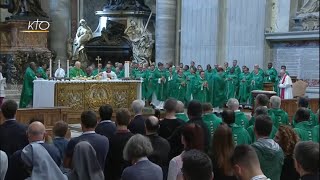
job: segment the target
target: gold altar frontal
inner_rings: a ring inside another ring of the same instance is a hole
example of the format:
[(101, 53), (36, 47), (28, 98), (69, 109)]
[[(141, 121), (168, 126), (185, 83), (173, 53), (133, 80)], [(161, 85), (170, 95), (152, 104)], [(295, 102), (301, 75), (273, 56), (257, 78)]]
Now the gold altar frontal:
[(92, 110), (97, 111), (101, 105), (110, 104), (114, 109), (123, 108), (129, 108), (131, 104), (139, 95), (139, 91), (140, 83), (138, 82), (120, 82), (122, 83), (114, 82), (103, 83), (99, 82), (90, 82), (86, 82), (70, 83), (65, 82), (63, 83), (55, 83), (55, 106), (61, 106), (70, 107), (71, 110), (76, 111)]

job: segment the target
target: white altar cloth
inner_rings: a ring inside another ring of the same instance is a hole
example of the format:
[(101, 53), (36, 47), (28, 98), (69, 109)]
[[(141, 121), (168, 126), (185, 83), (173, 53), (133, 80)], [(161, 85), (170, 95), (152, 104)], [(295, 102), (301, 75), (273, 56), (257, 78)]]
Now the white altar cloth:
[(66, 81), (62, 80), (63, 81), (43, 80), (34, 80), (33, 83), (34, 87), (33, 92), (33, 107), (36, 108), (43, 108), (54, 107), (55, 91), (55, 84), (58, 83), (84, 83), (88, 82), (93, 83), (91, 82), (98, 83), (129, 83), (127, 82), (139, 83), (139, 85), (137, 91), (137, 99), (142, 99), (142, 87), (141, 85), (142, 81), (140, 80), (71, 80)]

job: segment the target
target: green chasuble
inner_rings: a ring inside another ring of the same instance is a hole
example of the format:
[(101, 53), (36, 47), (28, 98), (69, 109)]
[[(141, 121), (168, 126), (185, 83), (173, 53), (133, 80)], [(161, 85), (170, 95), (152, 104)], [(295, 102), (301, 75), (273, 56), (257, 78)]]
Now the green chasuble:
[(239, 76), (239, 89), (238, 98), (240, 103), (247, 103), (248, 97), (249, 99), (251, 92), (250, 94), (250, 89), (251, 77), (250, 73), (241, 73)]
[(194, 95), (195, 83), (197, 81), (198, 77), (196, 74), (192, 74), (190, 73), (188, 74), (187, 74), (186, 78), (187, 82), (186, 97), (186, 103), (187, 103), (193, 99), (194, 99)]
[(212, 138), (215, 131), (219, 126), (222, 122), (222, 119), (218, 117), (213, 113), (207, 113), (205, 114), (204, 114), (202, 118), (209, 131), (210, 135), (210, 139)]
[[(92, 76), (96, 76), (100, 73), (106, 70), (104, 68), (99, 70), (97, 69), (99, 68), (97, 68), (93, 71)], [(117, 75), (117, 77), (118, 77), (118, 76)]]
[(231, 74), (231, 73), (226, 75), (226, 98), (227, 100), (231, 98), (235, 98), (236, 96), (236, 91), (238, 83), (238, 77), (235, 73)]
[(183, 120), (184, 122), (188, 122), (189, 120), (188, 116), (184, 113), (177, 113), (175, 114), (176, 118)]
[(213, 74), (212, 81), (211, 93), (214, 95), (209, 97), (211, 97), (211, 102), (214, 108), (215, 107), (223, 107), (226, 101), (225, 91), (226, 85), (226, 83), (224, 79), (224, 73), (215, 73), (217, 74)]
[(121, 70), (117, 72), (116, 73), (118, 79), (121, 79), (125, 77), (125, 72), (123, 68), (122, 70)]
[(19, 107), (22, 108), (26, 108), (33, 99), (33, 82), (36, 78), (36, 75), (34, 71), (29, 67), (28, 67), (25, 72), (23, 82), (23, 86), (21, 94)]
[(141, 95), (142, 93), (142, 98), (146, 99), (146, 87), (147, 89), (145, 80), (146, 76), (146, 72), (142, 70), (137, 70), (139, 71), (136, 71), (134, 75), (134, 79), (142, 79), (143, 81), (141, 85), (142, 90)]
[[(319, 125), (319, 122), (317, 116), (313, 113), (311, 109), (309, 109), (310, 114), (309, 123), (313, 126)], [(294, 128), (296, 124), (295, 117), (296, 116), (295, 113), (292, 119), (293, 121), (292, 120), (292, 125)]]
[(83, 76), (83, 77), (87, 75), (86, 74), (82, 69), (79, 69), (75, 67), (74, 66), (71, 70), (70, 68), (69, 77), (71, 78)]
[(236, 124), (232, 124), (230, 125), (229, 125), (232, 129), (233, 138), (235, 145), (247, 144), (251, 144), (251, 139), (249, 134), (248, 131), (241, 126), (239, 126)]
[(265, 74), (264, 81), (265, 82), (273, 82), (273, 83), (275, 82), (278, 75), (278, 74), (275, 68), (272, 67), (272, 68), (265, 70), (264, 76)]
[(319, 142), (318, 143), (320, 142), (319, 137), (319, 125), (318, 125), (314, 127), (312, 131), (312, 136), (313, 136), (312, 140), (315, 142)]
[(194, 99), (198, 100), (199, 101), (202, 103), (208, 102), (208, 91), (209, 93), (208, 81), (206, 79), (202, 79), (200, 76), (195, 83), (194, 94)]
[(234, 72), (238, 77), (241, 73), (241, 69), (238, 65), (232, 68), (236, 69), (235, 70)]
[[(251, 86), (250, 93), (253, 90), (263, 90), (263, 78), (261, 74), (259, 72), (258, 74), (252, 73), (251, 75), (251, 79), (250, 88)], [(249, 98), (250, 100), (250, 104), (253, 104), (253, 100), (251, 95)]]
[[(273, 122), (277, 121), (276, 120), (276, 118), (273, 112), (272, 111), (271, 112), (269, 108), (268, 110), (268, 114), (272, 121)], [(249, 126), (254, 125), (255, 121), (255, 120), (254, 116), (252, 116), (249, 122)]]
[[(187, 82), (184, 75), (183, 74), (181, 75), (177, 74), (175, 78), (176, 78), (175, 83), (175, 89), (173, 91), (177, 92), (175, 94), (175, 98), (180, 101), (184, 103), (185, 105), (186, 101), (186, 96), (187, 86)], [(171, 91), (170, 88), (169, 91)]]
[(284, 161), (284, 154), (280, 146), (271, 140), (265, 139), (260, 139), (251, 145), (255, 150), (257, 154), (260, 164), (261, 169), (265, 176), (269, 178), (271, 179), (269, 180), (280, 180), (280, 178)]
[(48, 79), (48, 77), (45, 71), (42, 67), (39, 67), (37, 70), (37, 76), (44, 79)]
[(229, 74), (231, 68), (229, 67), (227, 67), (224, 72), (226, 73), (224, 74)]
[[(251, 138), (252, 142), (255, 142), (256, 140), (256, 138), (254, 132), (254, 125), (252, 125), (248, 127), (247, 130)], [(278, 130), (275, 126), (272, 126), (272, 130), (269, 137), (272, 139), (274, 138)]]
[(272, 112), (274, 114), (275, 118), (273, 122), (273, 125), (277, 128), (279, 128), (280, 125), (288, 125), (289, 123), (288, 119), (288, 115), (287, 112), (286, 112), (283, 110), (279, 108), (280, 109), (269, 109), (269, 112)]
[(176, 88), (176, 84), (177, 76), (173, 73), (175, 72), (171, 72), (167, 71), (166, 74), (167, 90), (167, 98), (176, 98), (177, 91), (178, 89)]
[[(155, 77), (154, 81), (156, 81), (157, 85), (156, 92), (157, 100), (161, 101), (165, 101), (167, 98), (167, 89), (166, 74), (166, 70), (164, 69), (162, 70), (159, 69), (155, 70), (155, 74), (154, 75)], [(161, 81), (160, 78), (161, 78), (164, 77), (165, 79), (165, 81)]]
[(313, 135), (313, 128), (312, 123), (311, 125), (309, 121), (303, 121), (301, 122), (296, 124), (294, 130), (297, 134), (299, 137), (301, 141), (312, 141)]
[(150, 101), (151, 101), (153, 93), (156, 91), (157, 85), (158, 83), (156, 79), (155, 81), (155, 70), (149, 70), (146, 75), (146, 99)]
[(235, 124), (236, 124), (245, 128), (246, 130), (249, 126), (249, 121), (245, 114), (239, 110), (237, 111), (235, 111)]
[(213, 69), (210, 71), (206, 70), (205, 73), (205, 78), (208, 82), (209, 91), (208, 94), (208, 100), (210, 103), (213, 95), (212, 92), (213, 92), (212, 87), (212, 81), (213, 83), (212, 78), (213, 74), (217, 73), (213, 70), (215, 69)]

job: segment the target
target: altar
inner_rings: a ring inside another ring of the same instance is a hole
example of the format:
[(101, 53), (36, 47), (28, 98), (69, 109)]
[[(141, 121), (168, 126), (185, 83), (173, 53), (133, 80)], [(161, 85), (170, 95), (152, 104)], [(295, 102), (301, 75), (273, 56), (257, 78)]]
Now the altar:
[(115, 109), (120, 108), (129, 108), (132, 102), (136, 99), (142, 99), (141, 90), (141, 85), (142, 81), (138, 80), (75, 80), (67, 81), (35, 80), (34, 83), (33, 108), (40, 108), (62, 106), (69, 107), (72, 111), (76, 111), (93, 110), (97, 111), (101, 105), (109, 104), (113, 106)]

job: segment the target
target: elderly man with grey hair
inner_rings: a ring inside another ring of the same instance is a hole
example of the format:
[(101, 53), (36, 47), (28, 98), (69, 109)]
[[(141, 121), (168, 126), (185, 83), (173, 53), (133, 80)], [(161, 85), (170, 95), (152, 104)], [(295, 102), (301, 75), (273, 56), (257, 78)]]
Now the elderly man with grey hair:
[(152, 145), (150, 141), (147, 137), (146, 137), (139, 134), (132, 136), (127, 143), (123, 151), (123, 158), (132, 164), (132, 166), (125, 168), (122, 174), (122, 180), (138, 180), (145, 179), (162, 180), (163, 178), (161, 167), (151, 162), (147, 157), (148, 156), (152, 154), (153, 150)]
[(184, 122), (188, 122), (189, 120), (188, 116), (185, 114), (184, 103), (180, 101), (177, 101), (176, 110), (176, 115), (175, 113), (176, 118), (183, 120)]
[(281, 104), (281, 98), (277, 96), (272, 96), (270, 99), (270, 105), (271, 109), (269, 109), (269, 112), (272, 112), (274, 115), (275, 117), (275, 121), (273, 118), (273, 125), (277, 128), (279, 128), (280, 125), (289, 125), (288, 116), (287, 112), (286, 112), (280, 108)]
[(249, 127), (249, 120), (244, 113), (239, 110), (239, 102), (238, 100), (234, 98), (230, 98), (227, 103), (227, 107), (231, 110), (235, 112), (235, 123), (240, 126), (244, 127), (245, 129)]
[(144, 135), (145, 135), (145, 119), (142, 114), (142, 111), (145, 105), (144, 101), (140, 100), (134, 100), (131, 105), (131, 107), (135, 115), (133, 119), (131, 121), (128, 126), (128, 128), (133, 134), (137, 134), (138, 133)]

